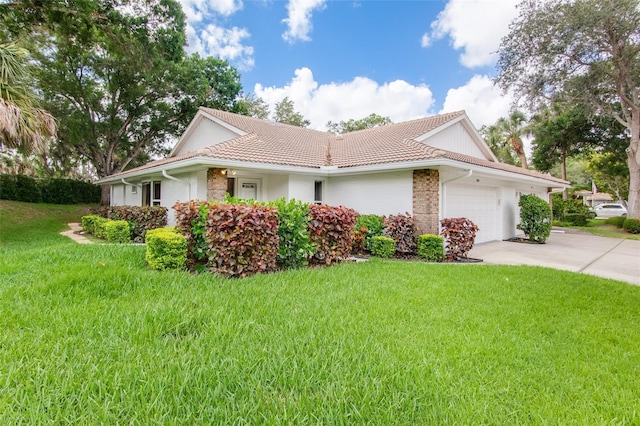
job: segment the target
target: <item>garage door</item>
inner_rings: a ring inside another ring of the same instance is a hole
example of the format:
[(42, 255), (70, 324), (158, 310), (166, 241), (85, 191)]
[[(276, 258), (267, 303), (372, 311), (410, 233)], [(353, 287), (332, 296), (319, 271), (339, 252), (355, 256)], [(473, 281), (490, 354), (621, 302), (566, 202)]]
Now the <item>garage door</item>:
[(498, 239), (497, 226), (498, 205), (497, 204), (497, 192), (495, 187), (488, 187), (450, 184), (446, 186), (446, 193), (444, 203), (444, 214), (446, 218), (459, 217), (465, 217), (473, 221), (480, 229), (477, 234), (475, 242), (479, 243)]

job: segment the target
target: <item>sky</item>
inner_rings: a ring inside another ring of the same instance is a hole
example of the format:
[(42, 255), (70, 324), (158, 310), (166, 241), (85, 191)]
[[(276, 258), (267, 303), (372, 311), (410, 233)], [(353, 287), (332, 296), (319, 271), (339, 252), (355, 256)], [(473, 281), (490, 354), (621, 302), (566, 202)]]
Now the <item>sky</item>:
[(495, 53), (512, 20), (517, 16), (516, 0), (416, 0), (410, 1), (366, 0), (180, 0), (187, 18), (188, 52), (223, 58), (239, 70), (244, 93), (261, 97), (272, 107), (286, 96), (294, 102), (295, 109), (311, 122), (310, 128), (324, 130), (327, 122), (362, 118), (374, 113), (391, 118), (394, 123), (464, 109), (476, 127), (492, 124), (511, 110), (512, 98), (493, 85), (492, 79), (497, 74)]

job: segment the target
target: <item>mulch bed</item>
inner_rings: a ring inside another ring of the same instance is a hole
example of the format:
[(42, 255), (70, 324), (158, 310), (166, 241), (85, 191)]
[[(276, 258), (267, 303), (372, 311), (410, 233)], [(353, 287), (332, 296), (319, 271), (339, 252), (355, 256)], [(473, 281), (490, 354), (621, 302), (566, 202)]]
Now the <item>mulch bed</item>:
[(521, 237), (513, 237), (502, 241), (513, 242), (529, 244), (543, 244), (543, 243), (536, 241), (532, 241), (527, 238)]

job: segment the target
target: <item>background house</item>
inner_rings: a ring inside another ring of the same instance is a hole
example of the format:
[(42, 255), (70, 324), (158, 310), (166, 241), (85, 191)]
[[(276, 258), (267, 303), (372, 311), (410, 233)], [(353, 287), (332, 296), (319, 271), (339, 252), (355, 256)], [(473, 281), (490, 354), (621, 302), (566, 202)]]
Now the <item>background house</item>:
[[(291, 199), (351, 207), (363, 214), (387, 215), (407, 212), (414, 215), (420, 233), (439, 233), (439, 219), (447, 217), (468, 217), (480, 227), (476, 242), (505, 239), (514, 236), (519, 218), (518, 201), (521, 194), (535, 194), (546, 200), (552, 189), (568, 187), (569, 183), (548, 175), (498, 162), (465, 113), (461, 111), (339, 135), (282, 124), (206, 108), (200, 109), (168, 157), (137, 168), (101, 179), (98, 183), (111, 185), (111, 205), (161, 205), (170, 208), (177, 201), (222, 199), (226, 192), (241, 198), (261, 200)], [(174, 223), (173, 213), (170, 209), (169, 222)]]

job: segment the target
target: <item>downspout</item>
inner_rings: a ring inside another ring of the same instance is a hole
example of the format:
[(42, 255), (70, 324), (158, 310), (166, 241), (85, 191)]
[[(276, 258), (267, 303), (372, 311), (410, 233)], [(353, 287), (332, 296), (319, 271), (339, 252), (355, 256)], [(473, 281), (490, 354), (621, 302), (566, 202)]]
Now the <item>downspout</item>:
[(139, 184), (137, 184), (131, 183), (127, 181), (123, 178), (121, 178), (121, 182), (126, 185), (129, 185), (134, 186), (140, 188), (143, 186)]
[(448, 183), (465, 178), (469, 177), (473, 174), (473, 170), (468, 169), (466, 175), (457, 176), (441, 182), (441, 187), (440, 192), (441, 196), (440, 205), (441, 206), (440, 211), (440, 216), (442, 220), (444, 217), (446, 201), (446, 196), (445, 185)]
[(182, 183), (188, 186), (188, 200), (191, 200), (191, 185), (189, 181), (183, 180), (170, 175), (165, 171), (167, 170), (162, 170), (162, 174), (165, 178)]

